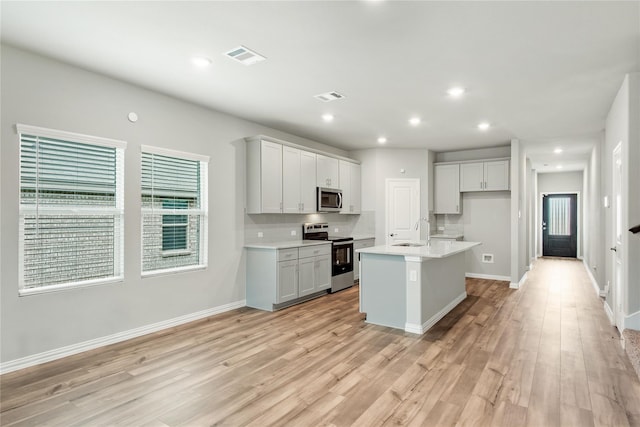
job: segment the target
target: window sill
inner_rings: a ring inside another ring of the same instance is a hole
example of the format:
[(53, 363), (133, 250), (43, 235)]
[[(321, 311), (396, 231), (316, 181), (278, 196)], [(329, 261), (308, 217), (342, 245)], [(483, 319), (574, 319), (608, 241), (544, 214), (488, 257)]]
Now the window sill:
[(66, 291), (83, 288), (124, 282), (124, 277), (122, 276), (103, 279), (92, 280), (81, 282), (38, 287), (23, 289), (19, 289), (19, 297), (35, 295), (62, 291)]
[(194, 251), (190, 250), (171, 250), (167, 251), (163, 251), (162, 253), (162, 258), (177, 256), (191, 255), (195, 253)]
[(204, 270), (208, 267), (205, 265), (193, 265), (189, 266), (174, 268), (155, 270), (146, 272), (142, 272), (141, 277), (143, 278), (175, 274), (186, 272), (190, 272), (200, 270)]

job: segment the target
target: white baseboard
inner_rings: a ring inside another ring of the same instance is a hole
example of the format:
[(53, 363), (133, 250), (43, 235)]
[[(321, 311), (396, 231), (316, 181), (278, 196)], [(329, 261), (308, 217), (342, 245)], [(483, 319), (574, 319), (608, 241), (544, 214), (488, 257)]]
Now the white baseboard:
[(508, 276), (496, 275), (487, 274), (473, 273), (465, 273), (465, 277), (471, 278), (486, 279), (491, 280), (506, 281), (510, 281), (510, 277)]
[(603, 305), (604, 305), (604, 309), (607, 316), (611, 325), (615, 325), (614, 315), (612, 311), (607, 302), (606, 300)]
[(512, 282), (510, 284), (510, 288), (513, 289), (519, 289), (523, 286), (526, 281), (528, 274), (528, 270), (521, 278), (519, 282), (518, 283)]
[(405, 331), (408, 332), (418, 334), (422, 334), (433, 326), (461, 302), (467, 297), (466, 291), (458, 296), (441, 310), (434, 315), (421, 325), (418, 324), (408, 323), (405, 324)]
[(6, 373), (51, 361), (97, 348), (116, 343), (190, 322), (235, 309), (246, 306), (246, 301), (242, 300), (182, 316), (103, 337), (71, 345), (2, 363), (0, 365), (0, 374)]
[(606, 297), (606, 293), (605, 291), (600, 289), (596, 279), (595, 278), (592, 273), (586, 262), (583, 259), (583, 263), (593, 286), (597, 295), (600, 297)]

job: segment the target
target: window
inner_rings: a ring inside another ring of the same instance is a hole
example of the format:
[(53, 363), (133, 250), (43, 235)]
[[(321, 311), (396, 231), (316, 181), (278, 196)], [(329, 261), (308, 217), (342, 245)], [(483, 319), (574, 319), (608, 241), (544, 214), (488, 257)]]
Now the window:
[[(162, 215), (162, 249), (163, 253), (171, 251), (187, 250), (188, 246), (188, 215)], [(188, 209), (188, 202), (184, 200), (174, 200), (166, 199), (162, 201), (163, 209)]]
[(20, 141), (20, 158), (19, 291), (21, 295), (122, 280), (123, 272), (123, 161), (126, 142), (17, 124)]
[(141, 159), (142, 245), (142, 276), (206, 267), (207, 260), (206, 247), (207, 201), (206, 192), (208, 157), (147, 146), (143, 146)]

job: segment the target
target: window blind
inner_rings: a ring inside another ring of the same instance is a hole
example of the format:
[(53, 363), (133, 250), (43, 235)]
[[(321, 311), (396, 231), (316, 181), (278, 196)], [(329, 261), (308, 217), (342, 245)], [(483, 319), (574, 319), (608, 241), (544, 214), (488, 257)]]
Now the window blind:
[(24, 294), (123, 279), (123, 160), (125, 143), (97, 138), (98, 143), (84, 135), (27, 126), (19, 125), (20, 146), (20, 293)]
[(188, 269), (205, 267), (207, 262), (206, 245), (206, 222), (207, 214), (206, 191), (208, 158), (201, 156), (161, 149), (143, 145), (141, 157), (142, 244), (142, 269), (143, 275), (174, 272)]

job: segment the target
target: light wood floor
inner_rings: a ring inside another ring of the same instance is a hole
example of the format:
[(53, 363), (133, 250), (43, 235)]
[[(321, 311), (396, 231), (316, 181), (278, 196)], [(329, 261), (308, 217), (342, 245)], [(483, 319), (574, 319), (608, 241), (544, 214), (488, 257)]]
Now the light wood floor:
[(422, 337), (364, 323), (358, 311), (358, 287), (272, 314), (244, 308), (159, 333), (1, 376), (1, 425), (101, 426), (106, 425), (167, 426), (231, 425), (344, 426), (410, 425), (419, 426), (461, 425), (608, 426), (640, 425), (640, 383), (620, 345), (616, 330), (611, 327), (580, 262), (546, 259), (537, 262), (522, 290), (509, 290), (507, 282), (472, 279), (467, 280), (468, 298)]

